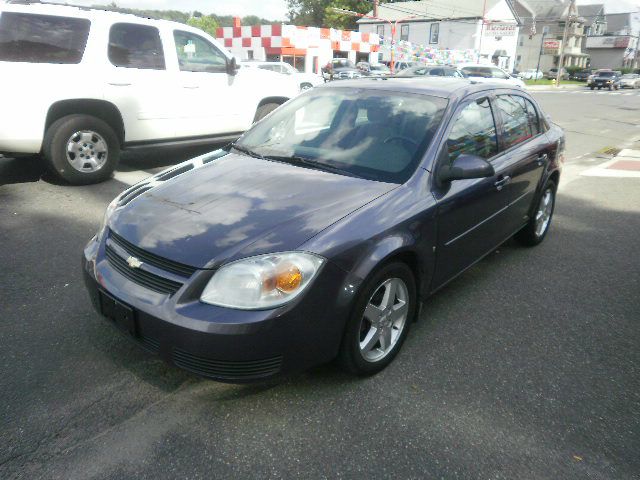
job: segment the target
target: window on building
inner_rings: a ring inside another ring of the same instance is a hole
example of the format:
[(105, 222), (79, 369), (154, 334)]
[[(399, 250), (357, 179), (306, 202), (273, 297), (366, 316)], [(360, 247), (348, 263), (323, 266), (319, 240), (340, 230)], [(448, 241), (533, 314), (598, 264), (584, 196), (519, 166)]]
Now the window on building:
[(385, 25), (377, 25), (377, 34), (382, 37), (384, 36)]
[(254, 51), (252, 50), (248, 50), (247, 53), (247, 59), (249, 60), (253, 60), (254, 58)]
[(86, 46), (90, 25), (90, 20), (55, 16), (24, 14), (7, 12), (0, 14), (0, 61), (41, 63), (74, 64), (80, 63)]
[(110, 30), (109, 39), (108, 56), (111, 63), (115, 66), (140, 69), (165, 70), (165, 59), (158, 28), (144, 25), (129, 23), (117, 23), (112, 26)]
[(524, 98), (512, 95), (498, 95), (496, 102), (496, 107), (502, 121), (503, 127), (503, 140), (505, 149), (518, 144), (527, 140), (533, 136), (532, 127)]
[(429, 43), (432, 44), (437, 44), (439, 41), (439, 23), (432, 23), (430, 26), (430, 30)]
[(401, 28), (401, 33), (400, 40), (403, 41), (408, 41), (409, 37), (409, 32), (410, 26), (408, 25), (402, 25)]
[(452, 128), (447, 141), (449, 160), (452, 163), (461, 154), (471, 154), (479, 156), (486, 159), (493, 157), (498, 151), (496, 128), (491, 106), (487, 98), (483, 98), (472, 102), (461, 111)]
[(198, 35), (188, 32), (176, 30), (174, 36), (177, 54), (181, 71), (200, 72), (213, 73), (226, 72), (226, 68), (227, 58), (213, 44)]

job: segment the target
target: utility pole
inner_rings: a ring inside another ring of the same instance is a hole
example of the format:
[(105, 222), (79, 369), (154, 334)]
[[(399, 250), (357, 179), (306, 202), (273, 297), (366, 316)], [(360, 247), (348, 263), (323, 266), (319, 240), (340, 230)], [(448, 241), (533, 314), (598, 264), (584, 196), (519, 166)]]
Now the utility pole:
[(540, 43), (540, 48), (537, 65), (536, 71), (535, 76), (536, 74), (536, 82), (538, 78), (538, 73), (540, 70), (541, 55), (542, 55), (544, 47), (544, 41), (548, 28), (547, 26), (543, 26), (541, 44)]
[(575, 0), (570, 0), (569, 7), (567, 13), (564, 30), (563, 37), (559, 59), (556, 81), (556, 87), (559, 86), (562, 75), (563, 66), (564, 58), (564, 53), (566, 46), (568, 34), (569, 26), (571, 22), (571, 13), (575, 8)]

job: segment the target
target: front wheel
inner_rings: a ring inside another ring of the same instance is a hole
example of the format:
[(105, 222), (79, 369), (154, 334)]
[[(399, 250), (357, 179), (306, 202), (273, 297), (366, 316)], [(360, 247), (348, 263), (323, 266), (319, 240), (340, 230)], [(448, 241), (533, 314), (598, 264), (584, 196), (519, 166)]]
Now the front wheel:
[(305, 91), (309, 90), (313, 88), (313, 85), (310, 83), (305, 83), (307, 82), (300, 84), (300, 89), (301, 91)]
[(515, 239), (520, 243), (526, 246), (533, 246), (537, 245), (543, 241), (549, 229), (551, 222), (555, 206), (555, 201), (557, 186), (553, 181), (549, 180), (546, 184), (535, 208), (535, 212), (525, 227), (515, 235)]
[(405, 263), (395, 262), (385, 266), (372, 275), (365, 283), (361, 289), (351, 316), (345, 329), (340, 351), (340, 362), (346, 370), (359, 375), (371, 375), (384, 369), (396, 356), (406, 337), (415, 314), (417, 298), (415, 280), (410, 268)]
[(596, 88), (594, 86), (590, 86), (590, 89), (593, 90)]
[(76, 114), (66, 116), (56, 121), (47, 129), (43, 144), (43, 153), (49, 169), (57, 178), (74, 185), (82, 185), (98, 183), (109, 178), (117, 166), (120, 156), (120, 146), (117, 136), (112, 128), (106, 122), (89, 115)]

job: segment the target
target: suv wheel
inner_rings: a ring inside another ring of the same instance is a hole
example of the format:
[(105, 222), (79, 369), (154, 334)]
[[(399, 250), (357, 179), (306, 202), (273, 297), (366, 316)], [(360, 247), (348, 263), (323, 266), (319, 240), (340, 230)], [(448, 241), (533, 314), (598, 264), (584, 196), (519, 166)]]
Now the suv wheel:
[(260, 120), (279, 107), (280, 105), (276, 103), (267, 103), (265, 104), (260, 106), (257, 110), (254, 119), (254, 123), (258, 122)]
[(76, 185), (99, 183), (109, 178), (119, 162), (120, 152), (120, 144), (114, 131), (107, 123), (93, 116), (78, 114), (63, 117), (52, 124), (46, 132), (43, 145), (43, 153), (50, 171), (57, 177), (66, 182)]

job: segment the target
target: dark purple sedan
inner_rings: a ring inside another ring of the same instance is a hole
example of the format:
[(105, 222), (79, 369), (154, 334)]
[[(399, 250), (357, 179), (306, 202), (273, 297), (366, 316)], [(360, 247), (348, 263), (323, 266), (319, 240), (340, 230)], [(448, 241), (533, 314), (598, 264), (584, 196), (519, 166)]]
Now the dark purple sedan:
[(232, 382), (246, 382), (303, 370), (338, 358), (346, 369), (357, 374), (373, 374), (388, 365), (398, 353), (418, 312), (418, 304), (513, 235), (522, 245), (535, 246), (546, 237), (552, 218), (564, 147), (563, 131), (547, 119), (535, 100), (522, 90), (461, 79), (401, 79), (344, 81), (316, 88), (286, 103), (255, 125), (233, 145), (167, 170), (126, 190), (109, 205), (100, 231), (85, 247), (83, 261), (86, 284), (96, 309), (147, 349), (172, 364), (205, 377)]

